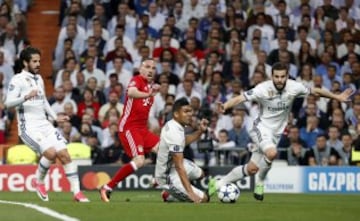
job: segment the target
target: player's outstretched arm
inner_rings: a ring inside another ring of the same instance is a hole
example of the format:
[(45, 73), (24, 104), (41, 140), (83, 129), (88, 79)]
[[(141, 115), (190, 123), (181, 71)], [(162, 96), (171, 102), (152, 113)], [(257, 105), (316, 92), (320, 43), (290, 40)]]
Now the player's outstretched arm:
[(341, 102), (346, 102), (350, 101), (350, 97), (354, 92), (353, 90), (349, 88), (344, 91), (343, 92), (339, 94), (335, 94), (327, 90), (324, 90), (320, 88), (312, 88), (312, 93), (319, 95), (323, 97), (334, 99), (335, 99)]
[(200, 139), (201, 135), (205, 132), (206, 132), (208, 127), (209, 121), (205, 119), (202, 119), (200, 122), (198, 130), (191, 134), (187, 135), (186, 134), (185, 141), (185, 145), (188, 145), (197, 140)]
[(246, 101), (246, 99), (244, 95), (242, 93), (241, 95), (234, 97), (222, 104), (223, 103), (218, 103), (218, 112), (223, 113), (228, 109), (229, 109), (245, 101)]

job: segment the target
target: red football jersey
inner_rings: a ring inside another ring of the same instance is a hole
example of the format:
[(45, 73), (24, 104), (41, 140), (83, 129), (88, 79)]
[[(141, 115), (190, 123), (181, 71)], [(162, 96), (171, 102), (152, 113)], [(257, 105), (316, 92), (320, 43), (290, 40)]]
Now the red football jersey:
[[(135, 128), (147, 128), (147, 123), (150, 109), (154, 101), (154, 97), (142, 98), (131, 98), (126, 95), (123, 114), (120, 120), (119, 127), (119, 132), (126, 131), (124, 130)], [(133, 77), (130, 81), (128, 88), (132, 87), (136, 87), (139, 91), (144, 92), (149, 92), (152, 85), (148, 83), (147, 79), (144, 78), (140, 75), (138, 75)]]

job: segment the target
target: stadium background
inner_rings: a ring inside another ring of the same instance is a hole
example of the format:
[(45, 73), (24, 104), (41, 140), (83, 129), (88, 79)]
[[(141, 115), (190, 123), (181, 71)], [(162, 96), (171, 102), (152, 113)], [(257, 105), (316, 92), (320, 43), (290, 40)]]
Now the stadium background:
[[(54, 102), (54, 98), (57, 96), (53, 86), (59, 70), (60, 68), (56, 68), (53, 62), (55, 60), (55, 50), (59, 42), (57, 41), (60, 30), (60, 16), (65, 16), (67, 11), (64, 7), (71, 1), (45, 1), (37, 0), (35, 1), (30, 1), (29, 8), (24, 7), (28, 10), (20, 12), (13, 12), (14, 14), (9, 13), (15, 18), (21, 20), (16, 20), (18, 23), (18, 33), (22, 35), (22, 39), (25, 46), (30, 43), (32, 45), (40, 48), (43, 54), (42, 57), (42, 65), (41, 72), (46, 83), (46, 88), (47, 94), (51, 102)], [(315, 173), (319, 175), (318, 177), (325, 176), (324, 178), (314, 178), (320, 180), (318, 186), (324, 185), (328, 188), (319, 189), (319, 192), (330, 190), (329, 192), (359, 192), (359, 171), (357, 167), (353, 168), (347, 167), (325, 167), (319, 171), (314, 169)], [(214, 145), (218, 147), (225, 147), (223, 152), (218, 151), (216, 154), (211, 153), (209, 157), (213, 159), (212, 164), (213, 168), (221, 168), (222, 171), (216, 173), (215, 175), (223, 174), (230, 169), (230, 164), (239, 163), (239, 159), (237, 157), (229, 159), (228, 156), (225, 160), (221, 157), (225, 155), (246, 151), (246, 147), (238, 147), (243, 149), (237, 149), (237, 142), (235, 145), (231, 146), (231, 142), (228, 142), (229, 140), (222, 141), (220, 135), (222, 128), (228, 129), (228, 123), (232, 124), (230, 119), (219, 119), (222, 117), (218, 117), (215, 121), (217, 120), (212, 127), (214, 133), (210, 135), (215, 139)], [(292, 176), (287, 176), (283, 177), (281, 168), (287, 160), (286, 153), (291, 147), (291, 140), (287, 147), (282, 146), (286, 156), (279, 156), (278, 162), (281, 166), (277, 167), (274, 172), (270, 174), (269, 183), (273, 178), (277, 181), (272, 185), (269, 184), (268, 190), (276, 186), (281, 188), (273, 192), (287, 192), (286, 188), (292, 185), (299, 185), (301, 182), (303, 186), (298, 188), (293, 186), (293, 192), (311, 192), (309, 177), (305, 174), (309, 174), (312, 172), (305, 172), (313, 170), (313, 169), (296, 168), (295, 170), (302, 170), (293, 173), (302, 178), (293, 180), (288, 178)], [(82, 187), (89, 190), (96, 188), (114, 172), (112, 166), (118, 167), (122, 162), (127, 161), (126, 157), (122, 158), (122, 153), (117, 153), (117, 159), (110, 159), (113, 161), (106, 163), (111, 163), (102, 170), (102, 166), (86, 166), (81, 169), (82, 173), (82, 181), (91, 180), (90, 184), (86, 184)], [(5, 127), (4, 127), (2, 132), (4, 133), (6, 139), (1, 146), (1, 153), (3, 158), (2, 162), (7, 163), (4, 154), (8, 154), (8, 149), (18, 143), (16, 124), (16, 119), (11, 120), (11, 112), (7, 110), (3, 110), (3, 113), (9, 118), (3, 119)], [(233, 77), (235, 78), (224, 79), (224, 87), (225, 93), (221, 95), (215, 93), (216, 97), (212, 97), (212, 92), (205, 92), (205, 96), (200, 98), (202, 102), (208, 102), (207, 110), (199, 114), (198, 117), (206, 115), (207, 111), (211, 110), (212, 106), (210, 105), (217, 100), (224, 100), (226, 96), (234, 92), (229, 84), (236, 80), (244, 80), (243, 77)], [(81, 141), (92, 147), (90, 154), (87, 151), (87, 157), (91, 160), (91, 164), (98, 164), (95, 159), (97, 155), (101, 155), (104, 148), (99, 151), (93, 149), (101, 144), (93, 144), (93, 140), (94, 136), (89, 136), (85, 139), (81, 139)], [(350, 122), (346, 121), (348, 127), (339, 127), (338, 130), (343, 133), (345, 131), (350, 132), (354, 140), (357, 140), (357, 131), (358, 127), (357, 120), (354, 122)], [(196, 147), (189, 147), (190, 152), (189, 156), (200, 163), (204, 164), (203, 154), (196, 152), (197, 151)], [(330, 119), (326, 119), (329, 121), (326, 125), (319, 125), (320, 129), (325, 127), (324, 133), (328, 133), (326, 130), (328, 125), (334, 124), (331, 113), (323, 113)], [(356, 79), (357, 70), (351, 68), (347, 71), (353, 71), (354, 77), (351, 85), (346, 85), (350, 87), (353, 86), (357, 89), (358, 87), (358, 83)], [(240, 106), (234, 111), (242, 111), (247, 108), (248, 114), (255, 110), (252, 106)], [(356, 40), (360, 31), (359, 31), (358, 27), (356, 22), (354, 27), (352, 37)], [(352, 104), (344, 108), (344, 113), (353, 107), (356, 102), (356, 96), (354, 96)], [(11, 174), (14, 167), (8, 171), (4, 168), (9, 168), (11, 167), (1, 166), (3, 174)], [(301, 67), (301, 61), (297, 61), (291, 65), (296, 65), (299, 70)], [(314, 69), (318, 70), (316, 65), (320, 65), (322, 61), (318, 60), (314, 63)], [(243, 82), (243, 89), (252, 87), (253, 82), (246, 86), (247, 85)], [(255, 3), (252, 7), (249, 3), (247, 9), (259, 7), (259, 5)], [(252, 189), (253, 181), (248, 185), (242, 189)], [(301, 105), (297, 107), (306, 112), (306, 105)], [(113, 6), (118, 1), (104, 1)], [(359, 145), (355, 142), (352, 147), (355, 152)], [(328, 89), (333, 90), (341, 90), (344, 88), (336, 88), (336, 85)], [(224, 1), (219, 1), (219, 8), (223, 7)], [(215, 70), (221, 63), (217, 63), (213, 66), (215, 74)], [(335, 4), (341, 5), (342, 1), (336, 1), (332, 2)], [(358, 3), (356, 0), (354, 9), (358, 10)], [(340, 64), (340, 59), (338, 58), (332, 61)], [(319, 1), (311, 1), (311, 4), (320, 4)], [(198, 70), (197, 74), (204, 74), (205, 71)], [(289, 131), (285, 131), (284, 135), (286, 140)], [(149, 156), (149, 162), (153, 161), (153, 156)], [(161, 124), (161, 120), (165, 119), (156, 119), (160, 121), (156, 123), (156, 125)], [(322, 38), (319, 39), (319, 44), (324, 43)], [(269, 7), (270, 1), (266, 1), (266, 6)], [(301, 165), (307, 165), (307, 162), (303, 163), (297, 162)], [(15, 58), (13, 67), (16, 68), (16, 60)], [(243, 3), (244, 8), (246, 9), (245, 5), (247, 5), (245, 0)], [(250, 39), (250, 42), (243, 42), (247, 44), (251, 42), (255, 39)], [(205, 5), (206, 1), (198, 1)], [(315, 104), (319, 105), (323, 101), (319, 101)], [(21, 2), (28, 2), (28, 1), (15, 1), (16, 3)], [(250, 81), (255, 79), (245, 79), (245, 81)], [(284, 178), (282, 182), (281, 179), (277, 180), (278, 177)], [(323, 183), (331, 183), (334, 185), (327, 185)], [(239, 12), (243, 15), (246, 10)], [(244, 51), (252, 50), (247, 47)], [(239, 38), (240, 40), (247, 41), (249, 40)], [(345, 187), (347, 183), (349, 184), (349, 188)], [(151, 166), (146, 169), (151, 171)], [(357, 52), (356, 46), (353, 51)], [(353, 112), (354, 117), (358, 114)], [(298, 144), (302, 142), (299, 141), (294, 143)], [(320, 26), (318, 30), (323, 31)], [(343, 114), (344, 122), (346, 116)], [(312, 148), (308, 146), (307, 151)], [(247, 10), (250, 14), (251, 14), (251, 10)], [(224, 43), (226, 43), (226, 38), (224, 38)], [(301, 119), (306, 121), (306, 117)], [(155, 125), (154, 130), (158, 130)], [(226, 163), (228, 167), (223, 167)], [(86, 178), (86, 173), (90, 174)], [(25, 159), (19, 159), (20, 162)], [(334, 164), (340, 166), (337, 162)], [(63, 10), (59, 10), (61, 6)], [(357, 59), (354, 63), (358, 63)], [(260, 68), (257, 72), (261, 72)], [(76, 153), (73, 157), (77, 157)], [(202, 187), (206, 187), (206, 181), (204, 186)], [(5, 188), (1, 190), (9, 190)], [(240, 1), (235, 1), (235, 4)], [(23, 24), (26, 24), (25, 29)], [(264, 71), (266, 72), (267, 65)], [(245, 157), (241, 162), (244, 162)], [(151, 172), (146, 173), (151, 175)], [(294, 40), (298, 39), (296, 36)], [(326, 165), (330, 163), (327, 161)], [(63, 189), (66, 190), (68, 186)], [(339, 44), (342, 42), (340, 39)], [(81, 58), (85, 59), (86, 56)], [(342, 65), (345, 66), (346, 62)], [(30, 161), (35, 159), (31, 158)], [(349, 15), (350, 18), (353, 15)], [(219, 21), (215, 21), (217, 24)], [(348, 44), (355, 43), (351, 41), (352, 42)], [(225, 50), (225, 47), (221, 48)], [(210, 54), (212, 52), (206, 52)], [(308, 60), (309, 63), (312, 60)], [(314, 71), (314, 75), (317, 75)], [(231, 126), (230, 128), (227, 130), (231, 130)], [(290, 130), (290, 127), (286, 129)], [(352, 163), (356, 165), (356, 162)], [(292, 172), (288, 173), (292, 175)], [(264, 47), (262, 50), (265, 51)], [(334, 104), (334, 106), (339, 107)], [(162, 116), (166, 118), (167, 116)], [(230, 144), (230, 149), (228, 148)], [(320, 174), (325, 173), (325, 175)], [(288, 168), (283, 170), (290, 169)], [(260, 57), (256, 59), (260, 59)], [(297, 118), (301, 118), (294, 116)]]

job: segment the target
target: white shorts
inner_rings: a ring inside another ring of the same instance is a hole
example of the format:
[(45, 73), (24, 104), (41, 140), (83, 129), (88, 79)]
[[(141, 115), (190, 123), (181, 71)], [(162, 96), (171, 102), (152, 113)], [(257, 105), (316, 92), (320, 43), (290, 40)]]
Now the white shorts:
[(273, 147), (277, 147), (277, 145), (281, 137), (281, 135), (277, 135), (273, 133), (270, 129), (263, 127), (259, 126), (254, 126), (250, 132), (251, 139), (254, 141), (258, 149), (260, 149), (260, 152), (265, 152), (266, 149)]
[[(187, 194), (187, 193), (182, 183), (178, 174), (175, 169), (176, 168), (172, 168), (169, 175), (169, 184), (164, 186), (163, 190), (164, 189), (168, 191), (174, 197), (178, 200), (181, 201), (191, 201)], [(198, 179), (202, 176), (203, 172), (201, 168), (191, 161), (184, 159), (184, 166), (189, 180), (194, 180)], [(200, 198), (204, 198), (205, 193), (201, 190), (192, 185), (192, 188), (195, 194), (199, 196)]]
[(65, 138), (52, 126), (44, 126), (46, 127), (29, 128), (25, 128), (27, 129), (21, 131), (21, 133), (20, 137), (24, 143), (34, 150), (34, 151), (42, 154), (43, 152), (52, 147), (55, 148), (56, 152), (58, 152), (61, 150), (66, 148), (67, 142)]

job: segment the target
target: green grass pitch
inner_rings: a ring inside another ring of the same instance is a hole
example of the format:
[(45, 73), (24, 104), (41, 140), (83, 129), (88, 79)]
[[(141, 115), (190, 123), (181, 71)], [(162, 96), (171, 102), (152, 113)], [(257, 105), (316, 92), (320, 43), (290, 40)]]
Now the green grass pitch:
[[(73, 202), (71, 193), (49, 193), (50, 202), (43, 202), (38, 199), (35, 193), (28, 192), (20, 193), (4, 192), (0, 193), (0, 199), (3, 200), (32, 203), (49, 208), (66, 215), (86, 221), (90, 220), (109, 221), (191, 221), (205, 220), (208, 221), (253, 221), (257, 220), (266, 221), (283, 221), (288, 220), (292, 221), (309, 220), (339, 221), (343, 220), (348, 221), (358, 221), (360, 216), (360, 195), (333, 195), (327, 194), (315, 195), (293, 194), (266, 194), (264, 202), (258, 202), (254, 200), (251, 193), (242, 193), (238, 201), (234, 204), (223, 204), (214, 196), (209, 204), (173, 203), (163, 203), (160, 197), (160, 193), (156, 191), (119, 192), (113, 192), (110, 204), (103, 203), (99, 198), (98, 192), (85, 192), (90, 199), (91, 203), (82, 204)], [(57, 220), (31, 209), (15, 205), (0, 204), (0, 220), (3, 221), (28, 221)]]

